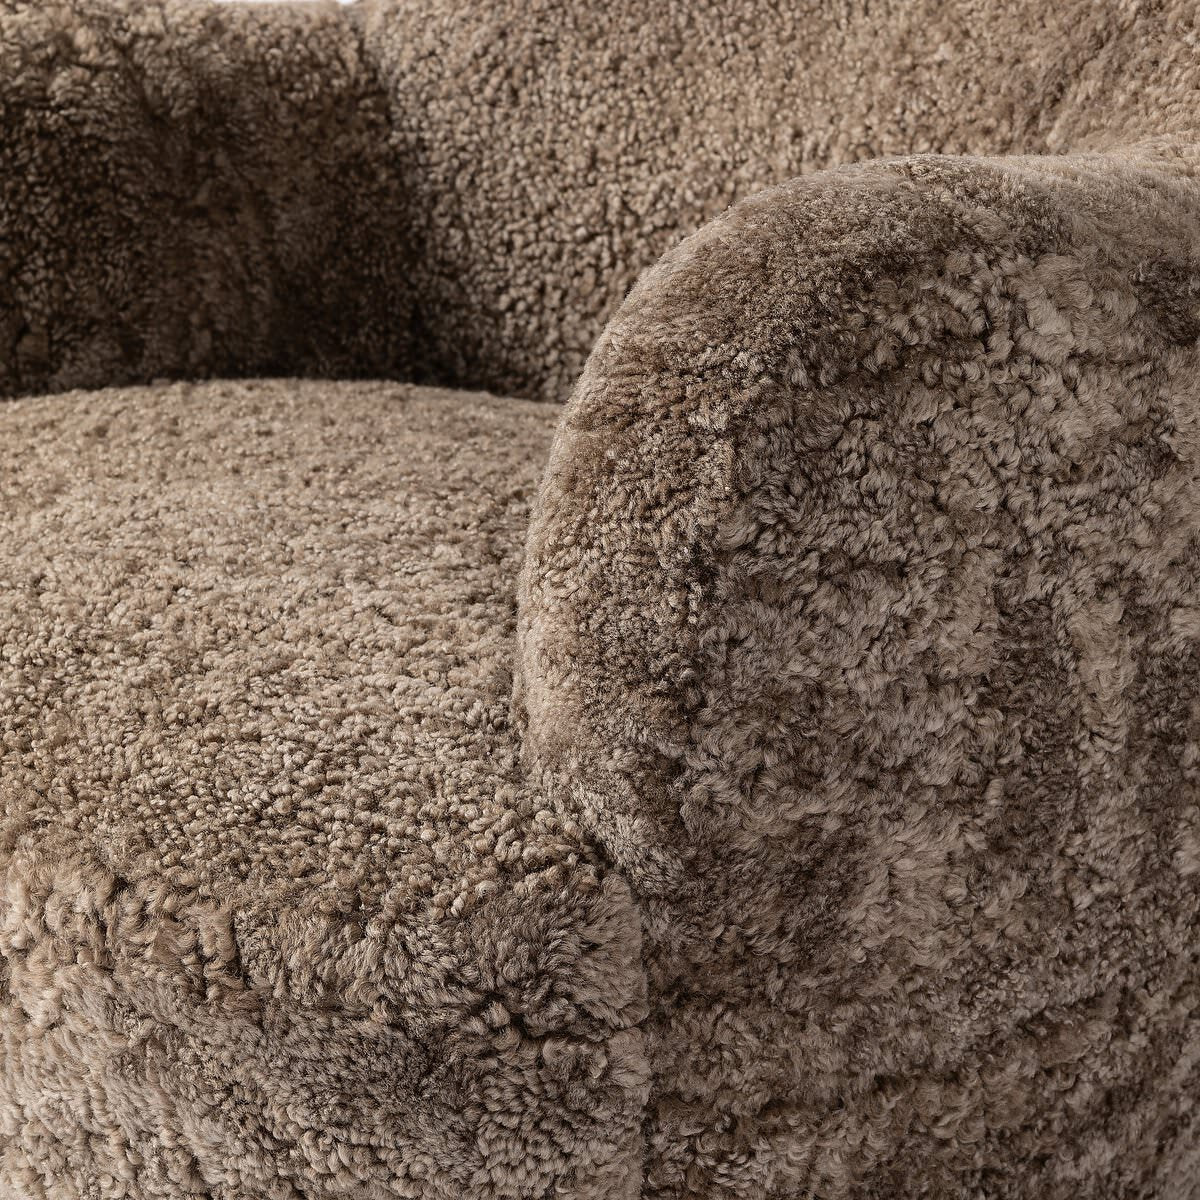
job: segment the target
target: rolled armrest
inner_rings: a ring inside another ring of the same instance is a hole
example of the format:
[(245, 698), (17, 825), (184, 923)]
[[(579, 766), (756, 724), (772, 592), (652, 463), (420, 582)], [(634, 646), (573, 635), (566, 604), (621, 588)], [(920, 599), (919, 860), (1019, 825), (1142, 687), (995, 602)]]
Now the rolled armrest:
[(988, 1174), (988, 1195), (1181, 1194), (1195, 1164), (1196, 1022), (1199, 838), (1194, 787), (1200, 597), (1195, 183), (1165, 146), (1122, 153), (1062, 159), (903, 159), (821, 173), (749, 199), (681, 245), (645, 276), (602, 336), (565, 414), (532, 527), (522, 589), (520, 708), (530, 769), (629, 875), (643, 904), (653, 1012), (646, 1028), (655, 1082), (647, 1128), (647, 1180), (655, 1196), (966, 1195)]
[(361, 55), (357, 35), (338, 4), (222, 5), (196, 0), (55, 0), (0, 6), (0, 396), (145, 381), (159, 377), (251, 374), (383, 375), (399, 373), (407, 337), (406, 301), (392, 290), (404, 252), (399, 185), (387, 153), (387, 108)]

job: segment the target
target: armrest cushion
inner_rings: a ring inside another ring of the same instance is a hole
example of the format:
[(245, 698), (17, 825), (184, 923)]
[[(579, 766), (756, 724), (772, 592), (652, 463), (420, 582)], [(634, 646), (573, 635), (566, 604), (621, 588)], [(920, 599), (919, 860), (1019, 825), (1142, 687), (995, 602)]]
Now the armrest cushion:
[(1070, 159), (905, 159), (814, 175), (746, 201), (684, 243), (644, 278), (602, 336), (563, 419), (532, 528), (521, 596), (521, 703), (531, 770), (628, 873), (643, 901), (653, 1006), (647, 1034), (655, 1077), (648, 1128), (647, 1195), (965, 1195), (987, 1178), (989, 1196), (1173, 1194), (1198, 1166), (1188, 1098), (1200, 1086), (1197, 1021), (1200, 840), (1195, 771), (1200, 705), (1200, 463), (1196, 184), (1169, 149)]
[(56, 0), (36, 4), (0, 4), (0, 396), (148, 381), (157, 377), (250, 374), (387, 375), (401, 368), (408, 331), (406, 299), (391, 294), (405, 252), (399, 186), (389, 153), (387, 107), (362, 59), (357, 33), (338, 4), (224, 5), (188, 0)]

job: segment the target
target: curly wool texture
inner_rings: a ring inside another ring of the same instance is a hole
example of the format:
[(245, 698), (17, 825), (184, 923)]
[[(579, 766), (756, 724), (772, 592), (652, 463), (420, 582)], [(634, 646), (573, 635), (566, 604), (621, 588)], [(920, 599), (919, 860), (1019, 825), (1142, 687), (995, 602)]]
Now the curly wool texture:
[(418, 311), (422, 356), (439, 381), (565, 400), (603, 326), (641, 272), (673, 245), (734, 202), (771, 185), (839, 163), (914, 153), (1052, 153), (1194, 130), (1200, 84), (1195, 7), (1186, 2), (934, 0), (889, 0), (783, 3), (778, 0), (609, 0), (513, 0), (477, 5), (445, 0), (362, 0), (348, 11), (364, 32), (364, 52), (391, 99), (395, 141), (411, 168), (409, 210), (419, 247), (409, 282)]
[(532, 404), (375, 385), (244, 384), (91, 394), (16, 403), (0, 413), (0, 486), (3, 502), (0, 698), (0, 1195), (15, 1196), (249, 1197), (424, 1196), (635, 1195), (646, 1072), (637, 1023), (645, 1013), (638, 924), (625, 884), (599, 868), (577, 833), (522, 783), (507, 725), (515, 573), (526, 515), (555, 414)]
[(389, 149), (388, 108), (338, 4), (214, 4), (203, 0), (0, 0), (0, 396), (181, 378), (239, 375), (389, 376), (406, 363), (411, 296), (404, 283), (409, 255), (402, 160)]
[(1197, 224), (1195, 11), (1183, 2), (769, 4), (390, 1), (244, 6), (190, 0), (0, 1), (0, 394), (235, 374), (387, 375), (559, 399), (591, 355), (550, 449), (557, 411), (524, 402), (385, 384), (221, 383), (24, 399), (0, 414), (0, 1192), (32, 1197), (237, 1198), (860, 1200), (899, 1196), (1186, 1198), (1200, 1189), (1200, 816), (1198, 810)]
[(1200, 1183), (1200, 977), (1196, 759), (1200, 461), (1196, 422), (1197, 248), (1194, 178), (1155, 161), (1099, 156), (1058, 161), (916, 159), (847, 169), (756, 196), (682, 245), (646, 276), (604, 335), (564, 416), (533, 525), (521, 598), (525, 747), (535, 773), (628, 875), (641, 898), (652, 1006), (645, 1029), (653, 1076), (643, 1196), (1186, 1196)]
[(1195, 6), (1182, 1), (1074, 0), (1053, 5), (972, 0), (880, 0), (794, 5), (768, 0), (591, 3), (587, 0), (361, 0), (345, 8), (329, 0), (262, 5), (182, 0), (2, 0), (0, 25), (0, 395), (225, 375), (386, 376), (564, 401), (597, 337), (640, 273), (675, 243), (737, 200), (768, 186), (839, 163), (913, 153), (1054, 153), (1174, 135), (1191, 147), (1200, 81)]

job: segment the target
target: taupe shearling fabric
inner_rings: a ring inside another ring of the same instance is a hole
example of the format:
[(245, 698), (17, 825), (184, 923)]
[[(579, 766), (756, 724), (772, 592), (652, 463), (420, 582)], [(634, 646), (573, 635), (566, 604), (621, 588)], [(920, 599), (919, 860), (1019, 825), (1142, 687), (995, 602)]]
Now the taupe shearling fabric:
[(554, 413), (531, 403), (373, 385), (230, 384), (97, 393), (15, 403), (0, 415), (0, 1196), (17, 1198), (423, 1196), (636, 1196), (646, 1070), (637, 1023), (645, 1012), (638, 923), (627, 889), (521, 779), (507, 722), (516, 562)]
[(405, 362), (411, 292), (404, 284), (408, 255), (402, 157), (390, 150), (388, 108), (360, 54), (358, 40), (337, 3), (248, 5), (186, 0), (0, 0), (0, 395), (236, 374), (394, 375)]
[(603, 325), (639, 274), (670, 247), (735, 201), (774, 184), (836, 164), (914, 153), (978, 154), (1057, 153), (1175, 135), (1192, 154), (1200, 101), (1197, 9), (1189, 0), (491, 0), (363, 0), (348, 10), (364, 31), (364, 50), (392, 101), (395, 138), (407, 161), (415, 256), (412, 279), (425, 359), (442, 379), (512, 393), (565, 399)]
[(486, 0), (362, 0), (345, 8), (330, 0), (261, 5), (191, 0), (0, 0), (0, 395), (229, 374), (387, 375), (564, 401), (602, 327), (633, 283), (664, 251), (736, 200), (770, 185), (835, 164), (913, 153), (1059, 153), (1171, 136), (1191, 154), (1200, 92), (1196, 11), (1190, 0), (845, 0), (783, 4), (775, 0)]
[(694, 236), (647, 274), (604, 334), (564, 415), (532, 529), (520, 605), (526, 749), (536, 775), (632, 881), (641, 901), (652, 1008), (645, 1030), (652, 1072), (643, 1196), (1189, 1197), (1200, 1184), (1200, 815), (1195, 769), (1200, 703), (1200, 475), (1196, 180), (1173, 162), (1097, 155), (1063, 160), (918, 158), (842, 169), (756, 196)]
[[(1200, 182), (1196, 6), (1184, 0), (870, 0), (797, 4), (706, 0), (371, 0), (250, 6), (194, 0), (0, 0), (0, 395), (24, 397), (0, 407), (0, 1198), (186, 1200), (800, 1200), (1191, 1200), (1200, 1187)], [(259, 375), (403, 378), (401, 382), (202, 381)], [(442, 389), (470, 385), (567, 406)]]

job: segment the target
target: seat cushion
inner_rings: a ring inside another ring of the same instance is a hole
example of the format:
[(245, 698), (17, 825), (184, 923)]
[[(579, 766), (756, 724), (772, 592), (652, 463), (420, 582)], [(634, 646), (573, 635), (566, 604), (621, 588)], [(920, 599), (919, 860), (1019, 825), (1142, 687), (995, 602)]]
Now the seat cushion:
[(250, 382), (118, 390), (18, 401), (0, 410), (0, 1193), (24, 1196), (106, 1195), (147, 1197), (636, 1195), (646, 1071), (637, 1024), (645, 1009), (637, 925), (627, 891), (523, 782), (508, 721), (515, 580), (528, 508), (557, 413), (537, 404), (393, 385)]

